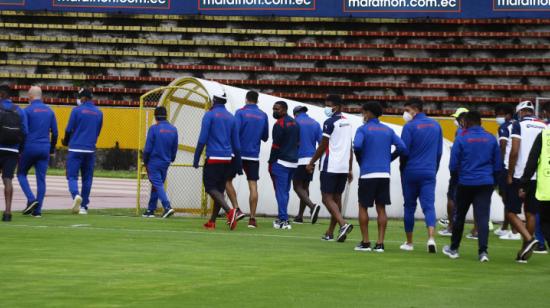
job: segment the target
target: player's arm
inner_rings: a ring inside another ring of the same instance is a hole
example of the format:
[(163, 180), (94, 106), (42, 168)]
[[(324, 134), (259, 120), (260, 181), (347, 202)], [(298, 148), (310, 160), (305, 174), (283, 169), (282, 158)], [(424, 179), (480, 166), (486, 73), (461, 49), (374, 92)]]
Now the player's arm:
[(51, 136), (50, 147), (50, 154), (53, 154), (58, 141), (58, 130), (56, 117), (52, 110), (51, 116), (50, 127)]
[(457, 137), (455, 140), (451, 149), (451, 155), (449, 163), (449, 169), (451, 176), (451, 182), (455, 183), (456, 182), (458, 181), (458, 177), (461, 157), (462, 155), (462, 146), (460, 137)]
[(194, 168), (198, 168), (200, 159), (201, 156), (205, 146), (208, 139), (211, 123), (211, 117), (209, 113), (206, 113), (202, 120), (200, 133), (196, 148), (194, 155), (194, 159), (193, 164)]
[(440, 126), (438, 124), (439, 131), (438, 138), (437, 142), (438, 142), (437, 156), (436, 167), (436, 173), (438, 172), (440, 164), (443, 151), (443, 139), (442, 130)]
[(76, 113), (74, 108), (71, 112), (67, 126), (66, 126), (64, 139), (62, 141), (62, 145), (67, 146), (68, 146), (69, 142), (70, 142), (71, 134), (73, 133), (76, 123)]
[[(411, 145), (412, 141), (409, 125), (405, 125), (402, 130), (401, 136), (401, 140), (402, 140), (406, 148), (409, 150), (411, 149)], [(400, 169), (402, 172), (405, 168), (407, 163), (408, 157), (409, 152), (407, 152), (407, 155), (401, 155), (400, 158)]]
[(362, 149), (364, 141), (364, 136), (363, 132), (359, 129), (358, 129), (354, 138), (353, 143), (353, 147), (356, 159), (359, 164), (361, 164), (362, 154)]
[(493, 168), (494, 184), (496, 185), (501, 174), (503, 166), (501, 154), (501, 149), (498, 143), (494, 141), (493, 152)]
[(506, 150), (509, 140), (510, 135), (509, 132), (508, 128), (501, 126), (498, 131), (498, 138), (500, 151), (501, 155), (501, 159), (504, 160), (505, 158)]
[(521, 143), (521, 130), (520, 126), (518, 122), (514, 122), (512, 130), (511, 140), (512, 142), (511, 150), (509, 160), (509, 167), (508, 171), (507, 180), (508, 184), (512, 184), (513, 178), (519, 155), (519, 151)]
[(323, 137), (314, 155), (307, 166), (306, 167), (307, 171), (311, 173), (313, 172), (315, 163), (321, 158), (323, 154), (329, 146), (329, 140), (334, 130), (334, 124), (331, 120), (331, 118), (324, 122), (322, 134), (323, 132)]
[(176, 158), (179, 145), (179, 138), (177, 130), (176, 129), (175, 137), (173, 140), (172, 147), (171, 151), (172, 149), (171, 155), (172, 153), (171, 160), (173, 162), (174, 162)]
[(284, 143), (284, 135), (285, 135), (283, 126), (282, 128), (278, 123), (275, 123), (272, 130), (272, 138), (273, 138), (271, 151), (269, 161), (269, 163), (273, 163), (276, 162), (280, 154), (280, 147), (282, 143), (283, 141)]
[(520, 184), (523, 190), (526, 190), (528, 184), (535, 173), (537, 168), (541, 153), (542, 149), (542, 133), (540, 133), (535, 140), (530, 152), (523, 174), (520, 181)]
[(395, 160), (396, 158), (400, 156), (404, 156), (408, 155), (408, 150), (401, 138), (394, 133), (396, 132), (393, 132), (392, 139), (392, 144), (396, 147), (395, 151), (391, 154), (391, 161)]
[(239, 128), (238, 121), (235, 121), (233, 127), (232, 126), (231, 138), (232, 150), (236, 164), (237, 168), (237, 174), (242, 175), (242, 167), (241, 150), (239, 134)]
[(351, 145), (350, 148), (349, 166), (348, 177), (348, 181), (350, 184), (353, 180), (353, 145)]
[(269, 124), (267, 115), (264, 114), (264, 123), (262, 135), (261, 141), (266, 142), (269, 138)]
[(150, 155), (153, 149), (156, 136), (156, 131), (153, 126), (149, 128), (147, 135), (145, 146), (143, 152), (143, 163), (147, 165), (149, 161)]
[(99, 119), (99, 123), (97, 131), (97, 136), (99, 137), (100, 134), (102, 129), (103, 123), (103, 115), (100, 111)]

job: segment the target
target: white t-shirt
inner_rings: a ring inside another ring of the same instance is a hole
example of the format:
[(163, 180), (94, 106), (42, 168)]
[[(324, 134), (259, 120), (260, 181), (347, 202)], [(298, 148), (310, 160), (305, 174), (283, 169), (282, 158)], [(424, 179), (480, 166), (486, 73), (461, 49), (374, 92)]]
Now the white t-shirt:
[[(521, 121), (517, 121), (513, 123), (512, 127), (512, 131), (511, 138), (521, 139), (519, 152), (518, 159), (514, 172), (514, 178), (519, 179), (523, 176), (524, 170), (532, 147), (536, 138), (547, 126), (544, 122), (537, 119), (533, 117), (524, 117)], [(534, 174), (531, 180), (536, 180), (536, 174)]]
[(327, 151), (322, 156), (319, 170), (330, 173), (349, 173), (349, 165), (352, 137), (352, 126), (348, 119), (344, 117), (341, 113), (337, 113), (325, 121), (323, 127), (323, 136), (329, 138), (329, 143)]

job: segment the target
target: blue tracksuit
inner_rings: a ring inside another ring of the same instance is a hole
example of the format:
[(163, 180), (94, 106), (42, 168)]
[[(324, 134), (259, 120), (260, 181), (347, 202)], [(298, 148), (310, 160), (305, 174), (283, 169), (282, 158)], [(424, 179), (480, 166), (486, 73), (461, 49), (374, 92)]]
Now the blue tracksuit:
[(390, 127), (380, 123), (379, 119), (372, 119), (357, 130), (353, 143), (354, 151), (360, 165), (360, 172), (361, 176), (374, 173), (379, 174), (383, 174), (389, 176), (390, 172), (390, 164), (392, 160), (392, 156), (391, 149), (392, 145), (396, 147), (396, 155), (407, 155), (407, 150), (403, 142)]
[[(14, 104), (13, 103), (12, 101), (8, 99), (3, 99), (5, 100), (0, 101), (1, 106), (5, 109), (9, 110), (13, 108), (13, 106), (15, 106), (17, 111), (20, 116), (21, 117), (23, 134), (26, 136), (28, 133), (28, 122), (26, 114), (21, 108)], [(21, 146), (20, 144), (14, 145), (4, 145), (0, 144), (0, 151), (7, 151), (17, 153), (19, 153)]]
[(298, 151), (300, 143), (300, 128), (296, 121), (291, 117), (287, 115), (279, 120), (274, 124), (272, 133), (273, 141), (271, 153), (269, 161), (270, 165), (270, 171), (275, 191), (276, 198), (278, 205), (278, 216), (279, 220), (284, 221), (288, 220), (287, 210), (292, 179), (298, 163)]
[(300, 128), (300, 144), (298, 152), (298, 157), (299, 165), (307, 165), (315, 153), (317, 144), (321, 142), (323, 133), (320, 124), (315, 120), (308, 116), (307, 113), (299, 113), (295, 119), (298, 124)]
[(490, 212), (491, 196), (493, 192), (493, 187), (498, 181), (498, 176), (502, 169), (502, 162), (499, 145), (495, 137), (479, 126), (475, 126), (463, 131), (456, 139), (452, 147), (449, 167), (452, 177), (458, 177), (458, 184), (456, 200), (456, 214), (451, 241), (451, 249), (458, 250), (462, 236), (466, 214), (473, 203), (474, 210), (474, 218), (477, 223), (479, 243), (479, 253), (487, 252), (488, 238), (489, 232), (488, 228)]
[(69, 144), (69, 152), (67, 160), (67, 177), (69, 186), (69, 190), (73, 198), (79, 194), (78, 183), (79, 170), (82, 178), (82, 187), (81, 196), (83, 200), (81, 207), (88, 210), (89, 197), (93, 180), (93, 174), (95, 163), (95, 153), (97, 140), (102, 128), (103, 120), (103, 113), (96, 107), (92, 101), (87, 101), (72, 110), (65, 133), (70, 135)]
[(241, 150), (241, 155), (243, 160), (259, 161), (259, 157), (261, 141), (267, 142), (269, 135), (269, 130), (268, 117), (266, 113), (260, 110), (256, 104), (247, 104), (236, 112), (235, 117), (237, 121), (239, 129), (239, 135)]
[(443, 137), (440, 125), (434, 120), (429, 118), (423, 113), (419, 113), (409, 122), (404, 126), (401, 137), (409, 153), (402, 160), (402, 185), (405, 202), (404, 221), (406, 233), (414, 231), (414, 216), (417, 204), (417, 199), (419, 199), (425, 218), (426, 227), (435, 227), (436, 218), (435, 211), (435, 193), (436, 175), (442, 154)]
[[(29, 131), (25, 140), (25, 144), (19, 164), (17, 175), (20, 185), (29, 202), (38, 201), (38, 205), (35, 209), (33, 214), (37, 215), (41, 214), (46, 188), (46, 173), (48, 168), (49, 154), (53, 152), (57, 143), (58, 135), (57, 121), (54, 112), (40, 100), (33, 100), (30, 104), (24, 111), (27, 117)], [(37, 193), (36, 198), (31, 189), (27, 177), (29, 169), (34, 166), (35, 168), (37, 186)]]
[(146, 143), (143, 152), (143, 156), (144, 162), (147, 167), (148, 176), (152, 186), (148, 209), (149, 211), (154, 212), (156, 209), (159, 198), (166, 211), (171, 207), (168, 197), (164, 188), (164, 183), (166, 179), (168, 169), (170, 164), (175, 160), (178, 148), (178, 136), (177, 129), (167, 121), (159, 121), (158, 123), (150, 127), (148, 131)]

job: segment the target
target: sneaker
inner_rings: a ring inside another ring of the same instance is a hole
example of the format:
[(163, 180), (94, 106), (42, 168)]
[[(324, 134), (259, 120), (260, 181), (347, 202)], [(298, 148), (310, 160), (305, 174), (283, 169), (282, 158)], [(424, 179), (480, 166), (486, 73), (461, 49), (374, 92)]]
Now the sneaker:
[(204, 228), (208, 230), (215, 230), (216, 226), (216, 223), (209, 220), (208, 222), (203, 225)]
[(226, 216), (227, 218), (227, 224), (229, 225), (230, 229), (231, 230), (235, 230), (238, 221), (237, 220), (237, 210), (232, 208)]
[(522, 247), (519, 252), (519, 258), (526, 261), (530, 258), (533, 252), (533, 249), (537, 246), (538, 242), (537, 240), (533, 238), (531, 241), (524, 242)]
[(237, 208), (236, 211), (236, 220), (238, 221), (242, 220), (246, 215), (239, 209), (241, 208)]
[(142, 215), (142, 217), (147, 218), (154, 218), (155, 216), (154, 211), (146, 210)]
[(81, 196), (80, 195), (76, 195), (73, 200), (72, 207), (72, 211), (74, 214), (79, 213), (80, 207), (83, 201)]
[(430, 253), (436, 253), (437, 249), (436, 243), (434, 239), (429, 239), (427, 243), (427, 251)]
[(408, 243), (406, 242), (400, 246), (400, 249), (406, 251), (413, 251), (414, 249), (414, 247), (412, 243)]
[(489, 224), (489, 231), (493, 231), (494, 229), (494, 225), (492, 221), (490, 219)]
[(80, 215), (86, 215), (88, 214), (88, 210), (85, 208), (80, 208), (79, 212), (77, 213)]
[(312, 211), (311, 218), (311, 224), (315, 224), (317, 222), (319, 213), (321, 208), (321, 206), (319, 205), (315, 205)]
[(292, 227), (289, 221), (287, 219), (286, 221), (282, 221), (282, 225), (281, 223), (280, 229), (289, 230), (293, 229), (292, 228)]
[(510, 231), (505, 234), (499, 237), (499, 239), (504, 240), (520, 240), (522, 239), (520, 234), (518, 233), (514, 233)]
[(533, 249), (533, 253), (538, 254), (548, 254), (548, 251), (545, 245), (544, 244), (542, 245), (538, 245)]
[(363, 251), (368, 252), (372, 251), (371, 247), (371, 243), (369, 242), (365, 243), (361, 241), (354, 249), (356, 251)]
[(526, 264), (528, 263), (528, 261), (523, 259), (520, 257), (520, 253), (518, 251), (518, 253), (515, 260), (517, 263)]
[(476, 240), (478, 240), (478, 238), (477, 234), (468, 233), (466, 236), (467, 239)]
[(447, 255), (448, 257), (452, 259), (456, 259), (459, 258), (459, 255), (457, 250), (453, 250), (449, 247), (451, 246), (446, 245), (445, 247), (444, 245), (443, 251), (442, 249), (443, 254)]
[(352, 231), (353, 227), (354, 226), (348, 223), (346, 224), (340, 228), (340, 229), (337, 240), (339, 242), (344, 242), (346, 239), (348, 234)]
[(380, 253), (385, 251), (384, 246), (384, 244), (382, 243), (377, 243), (374, 248), (373, 251), (378, 252)]
[(257, 228), (257, 226), (256, 219), (254, 218), (250, 218), (248, 224), (248, 228), (253, 229)]
[(449, 224), (449, 220), (446, 218), (442, 218), (438, 220), (439, 225), (441, 225), (441, 226), (446, 228), (448, 225)]
[(483, 253), (479, 254), (479, 261), (482, 263), (489, 262), (489, 257), (487, 253), (485, 252), (481, 252)]
[(22, 214), (24, 215), (28, 215), (32, 213), (35, 208), (39, 205), (38, 201), (34, 200), (36, 201), (28, 202), (26, 207), (23, 211)]
[(278, 219), (277, 219), (273, 221), (273, 228), (276, 229), (281, 229), (282, 223), (282, 221)]
[(503, 236), (509, 233), (511, 231), (507, 230), (503, 230), (502, 228), (499, 228), (494, 231), (494, 234), (500, 237), (501, 236)]
[(334, 241), (334, 239), (333, 235), (324, 234), (321, 238), (321, 240), (326, 241)]
[(301, 217), (296, 217), (293, 219), (293, 223), (298, 224), (303, 224), (303, 218)]
[(5, 222), (10, 222), (12, 219), (12, 214), (10, 213), (6, 213), (4, 212), (2, 217), (2, 221)]
[(175, 214), (175, 210), (172, 208), (167, 208), (169, 209), (165, 209), (161, 218), (164, 219), (168, 218)]
[(40, 213), (33, 213), (32, 212), (31, 217), (37, 218), (41, 218), (42, 217)]
[(449, 237), (452, 236), (452, 232), (446, 229), (441, 229), (443, 230), (438, 231), (438, 234), (441, 236)]

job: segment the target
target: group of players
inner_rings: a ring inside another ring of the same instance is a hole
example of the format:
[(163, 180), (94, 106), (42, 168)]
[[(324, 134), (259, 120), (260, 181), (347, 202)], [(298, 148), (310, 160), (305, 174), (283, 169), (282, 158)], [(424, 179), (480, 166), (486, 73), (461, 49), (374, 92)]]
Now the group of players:
[[(322, 240), (343, 242), (354, 227), (344, 217), (342, 211), (342, 195), (348, 182), (353, 180), (352, 167), (355, 159), (361, 168), (358, 188), (359, 222), (362, 239), (354, 250), (383, 252), (387, 219), (385, 207), (390, 204), (390, 165), (393, 160), (400, 158), (401, 183), (404, 197), (404, 220), (406, 240), (399, 248), (406, 251), (414, 251), (413, 236), (417, 200), (421, 205), (428, 233), (427, 252), (436, 253), (435, 230), (436, 224), (435, 201), (436, 178), (443, 150), (442, 130), (438, 122), (426, 116), (421, 99), (411, 99), (405, 103), (403, 117), (406, 123), (400, 136), (378, 120), (384, 110), (378, 102), (367, 102), (362, 109), (364, 123), (353, 136), (352, 125), (342, 112), (344, 103), (339, 95), (330, 95), (326, 97), (324, 112), (328, 119), (321, 125), (307, 114), (307, 106), (297, 106), (290, 117), (287, 102), (279, 101), (273, 105), (273, 117), (276, 121), (271, 130), (272, 146), (268, 164), (278, 206), (278, 217), (273, 223), (274, 229), (292, 229), (287, 210), (291, 186), (300, 199), (300, 209), (293, 223), (303, 223), (305, 209), (309, 207), (312, 225), (316, 223), (321, 207), (310, 199), (309, 192), (315, 166), (319, 160), (322, 201), (332, 217)], [(535, 118), (533, 103), (525, 101), (515, 107), (501, 103), (496, 109), (497, 121), (500, 125), (498, 140), (481, 127), (481, 114), (461, 108), (455, 114), (458, 131), (451, 151), (448, 214), (448, 227), (439, 234), (451, 236), (451, 244), (443, 248), (443, 253), (451, 258), (457, 258), (467, 212), (473, 204), (480, 262), (487, 262), (491, 196), (496, 185), (505, 205), (505, 225), (497, 231), (504, 235), (519, 233), (524, 242), (516, 257), (517, 262), (526, 262), (534, 250), (545, 251), (544, 238), (550, 240), (550, 131), (542, 120)], [(256, 216), (261, 144), (269, 139), (268, 115), (258, 108), (258, 92), (251, 91), (246, 94), (246, 105), (233, 115), (226, 109), (227, 97), (222, 93), (212, 96), (212, 108), (204, 115), (192, 166), (199, 168), (204, 153), (203, 179), (205, 190), (214, 201), (212, 214), (204, 228), (214, 229), (221, 209), (225, 210), (228, 227), (233, 230), (246, 215), (240, 210), (232, 180), (238, 175), (246, 174), (250, 192), (249, 228), (257, 228)], [(9, 86), (0, 86), (0, 109), (3, 121), (19, 116), (21, 133), (8, 143), (7, 133), (0, 137), (0, 167), (5, 188), (6, 209), (2, 221), (11, 221), (12, 178), (18, 162), (17, 176), (28, 202), (23, 214), (40, 217), (45, 191), (45, 176), (50, 155), (54, 152), (58, 135), (55, 114), (43, 102), (40, 87), (31, 87), (28, 93), (30, 105), (22, 111), (9, 100)], [(72, 110), (63, 142), (69, 149), (67, 161), (67, 176), (74, 213), (87, 214), (95, 160), (95, 147), (102, 125), (102, 112), (92, 103), (92, 92), (82, 88), (78, 93), (78, 106)], [(176, 157), (178, 146), (178, 131), (167, 120), (167, 110), (163, 107), (156, 107), (154, 114), (157, 123), (149, 128), (143, 158), (152, 187), (148, 209), (143, 213), (143, 217), (154, 217), (159, 199), (164, 209), (162, 217), (167, 218), (175, 213), (164, 188), (168, 168)], [(371, 244), (368, 231), (369, 217), (368, 208), (376, 207), (378, 232), (375, 244)], [(37, 193), (36, 198), (28, 185), (27, 176), (30, 167), (36, 167)], [(550, 118), (550, 103), (543, 106), (545, 118)], [(82, 177), (82, 190), (77, 189), (79, 171)], [(526, 224), (519, 217), (523, 207), (525, 211)], [(507, 224), (512, 225), (512, 231), (506, 234)], [(231, 204), (225, 201), (226, 192)]]

